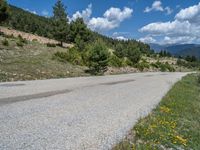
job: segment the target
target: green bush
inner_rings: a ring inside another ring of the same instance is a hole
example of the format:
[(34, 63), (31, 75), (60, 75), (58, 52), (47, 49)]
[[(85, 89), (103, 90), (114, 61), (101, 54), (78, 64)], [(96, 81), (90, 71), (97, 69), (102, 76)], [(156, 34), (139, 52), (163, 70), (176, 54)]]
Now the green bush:
[(18, 35), (18, 39), (20, 43), (28, 44), (27, 43), (29, 42), (27, 40), (20, 35)]
[(200, 74), (198, 74), (197, 79), (199, 85), (200, 83)]
[(47, 47), (56, 47), (56, 44), (52, 43), (47, 43)]
[(165, 72), (165, 71), (174, 72), (175, 71), (174, 67), (170, 65), (170, 64), (166, 62), (167, 63), (162, 63), (158, 61), (156, 63), (152, 63), (151, 66), (157, 68), (161, 69), (160, 70), (160, 71)]
[(7, 39), (4, 39), (2, 42), (3, 45), (5, 46), (9, 46), (9, 43)]
[(55, 53), (53, 58), (56, 58), (60, 61), (65, 62), (69, 62), (75, 65), (84, 65), (82, 58), (81, 53), (80, 54), (76, 48), (71, 48), (66, 52), (57, 52)]
[(88, 57), (90, 73), (95, 75), (102, 74), (107, 70), (107, 68), (109, 60), (110, 54), (107, 48), (103, 42), (102, 41), (98, 41), (96, 42), (90, 46), (89, 50), (89, 54)]
[(17, 46), (22, 47), (24, 46), (23, 42), (19, 41), (15, 44), (17, 44)]
[(141, 71), (142, 71), (146, 68), (148, 68), (149, 70), (150, 66), (148, 63), (149, 62), (144, 61), (139, 63), (135, 66)]
[(141, 57), (141, 53), (137, 48), (135, 49), (129, 48), (127, 51), (127, 59), (128, 57), (130, 61), (134, 64), (136, 64), (140, 61)]
[(122, 61), (122, 66), (133, 66), (132, 60), (131, 62), (130, 59), (126, 58), (125, 58), (123, 62)]
[(123, 59), (121, 59), (115, 55), (112, 55), (109, 60), (109, 66), (114, 67), (122, 67), (123, 63), (122, 65), (123, 62)]

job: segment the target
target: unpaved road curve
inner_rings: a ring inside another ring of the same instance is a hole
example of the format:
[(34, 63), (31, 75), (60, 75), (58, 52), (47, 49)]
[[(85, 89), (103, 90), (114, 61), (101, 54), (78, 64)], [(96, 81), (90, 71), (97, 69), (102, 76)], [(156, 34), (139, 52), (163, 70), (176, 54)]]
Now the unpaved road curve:
[(117, 142), (124, 137), (136, 122), (138, 118), (144, 116), (158, 104), (161, 99), (174, 83), (188, 73), (137, 73), (133, 74), (98, 77), (87, 77), (51, 80), (2, 83), (0, 85), (0, 149), (6, 150), (21, 149), (26, 149), (39, 150), (44, 149), (53, 150), (57, 149), (62, 150), (78, 150), (87, 149), (91, 150), (104, 149), (109, 149)]

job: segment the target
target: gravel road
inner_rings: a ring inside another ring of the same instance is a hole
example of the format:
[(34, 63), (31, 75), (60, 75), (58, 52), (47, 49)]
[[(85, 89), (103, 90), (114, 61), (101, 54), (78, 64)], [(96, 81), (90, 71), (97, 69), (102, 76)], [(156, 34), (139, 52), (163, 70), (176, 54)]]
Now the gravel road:
[(132, 74), (96, 77), (87, 77), (60, 79), (35, 81), (30, 81), (3, 83), (0, 84), (0, 149), (5, 150), (23, 149), (32, 150), (41, 150), (45, 149), (52, 150), (98, 150), (96, 149), (105, 150), (110, 149), (114, 144), (122, 139), (132, 127), (140, 117), (144, 116), (150, 112), (159, 102), (166, 92), (171, 88), (173, 84), (188, 73), (138, 73)]

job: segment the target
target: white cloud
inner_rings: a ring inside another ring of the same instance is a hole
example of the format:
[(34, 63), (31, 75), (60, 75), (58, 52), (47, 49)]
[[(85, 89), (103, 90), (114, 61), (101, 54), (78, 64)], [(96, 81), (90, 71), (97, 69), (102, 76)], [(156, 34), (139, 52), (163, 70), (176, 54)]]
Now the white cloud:
[(70, 18), (70, 21), (75, 20), (78, 18), (83, 18), (83, 20), (87, 23), (89, 20), (92, 14), (92, 4), (89, 4), (87, 8), (81, 12), (79, 11), (77, 11), (77, 12), (73, 14), (72, 18)]
[(116, 37), (115, 38), (115, 39), (122, 40), (126, 41), (127, 40), (129, 39), (123, 36), (118, 36)]
[(155, 43), (156, 42), (156, 38), (155, 40), (154, 38), (150, 36), (145, 36), (147, 37), (140, 38), (139, 41), (146, 43)]
[(88, 26), (91, 29), (97, 31), (102, 31), (114, 29), (114, 28), (119, 27), (120, 23), (124, 21), (126, 19), (132, 16), (133, 10), (130, 8), (126, 7), (125, 6), (123, 10), (119, 9), (121, 8), (117, 8), (111, 7), (110, 9), (106, 10), (102, 17), (92, 17), (91, 19), (92, 11), (92, 4), (90, 4), (86, 9), (82, 11), (83, 12), (77, 11), (77, 12), (73, 14), (71, 18), (69, 18), (70, 21), (75, 20), (78, 18), (83, 18), (85, 22)]
[(166, 14), (169, 15), (173, 13), (173, 11), (170, 7), (167, 6), (166, 8), (165, 6)]
[(198, 4), (181, 10), (175, 15), (175, 19), (173, 21), (163, 22), (157, 22), (151, 23), (139, 29), (140, 32), (147, 33), (152, 36), (159, 36), (164, 38), (159, 42), (170, 44), (171, 43), (190, 43), (200, 41), (200, 3)]
[(122, 21), (127, 18), (131, 17), (132, 15), (133, 10), (131, 8), (125, 7), (124, 8), (122, 11), (120, 8), (116, 8), (112, 7), (106, 11), (103, 16), (105, 17), (103, 18), (106, 18), (110, 21), (115, 20)]
[(188, 43), (188, 44), (193, 42), (193, 41), (197, 39), (195, 37), (185, 36), (175, 37), (171, 37), (165, 36), (164, 39), (161, 44), (169, 44), (184, 43), (184, 44)]
[(162, 2), (157, 0), (155, 1), (154, 1), (151, 7), (146, 7), (144, 11), (146, 13), (153, 11), (159, 11), (164, 12), (165, 10), (167, 15), (168, 15), (172, 13), (174, 11), (169, 7), (168, 6), (164, 8), (162, 5)]
[(48, 16), (49, 14), (50, 13), (46, 10), (43, 10), (42, 13), (43, 16)]
[(154, 1), (151, 7), (146, 7), (144, 11), (145, 12), (149, 12), (154, 10), (157, 11), (164, 11), (164, 9), (163, 9), (161, 1)]
[(94, 18), (96, 17), (91, 18), (89, 22), (88, 23), (89, 28), (91, 28), (93, 30), (99, 31), (110, 30), (115, 28), (119, 26), (121, 22), (122, 22), (126, 19), (131, 17), (133, 12), (134, 11), (130, 8), (126, 7), (125, 6), (123, 10), (120, 9), (120, 8), (116, 8), (112, 7), (106, 11), (103, 16), (104, 17), (100, 17)]
[(200, 25), (200, 2), (199, 4), (183, 9), (177, 14), (176, 13), (175, 19), (182, 21), (185, 21), (186, 20), (190, 22), (191, 23), (195, 23)]
[(37, 15), (35, 14), (39, 14), (34, 10), (33, 11), (28, 9), (27, 7), (26, 9), (23, 9), (31, 13)]
[(99, 17), (97, 18), (93, 18), (89, 21), (88, 26), (90, 29), (98, 31), (110, 30), (115, 28), (119, 26), (119, 23), (114, 20), (112, 21), (113, 20), (109, 21), (107, 18), (103, 18)]
[(129, 32), (115, 32), (111, 35), (115, 37), (118, 36), (125, 35), (129, 35)]

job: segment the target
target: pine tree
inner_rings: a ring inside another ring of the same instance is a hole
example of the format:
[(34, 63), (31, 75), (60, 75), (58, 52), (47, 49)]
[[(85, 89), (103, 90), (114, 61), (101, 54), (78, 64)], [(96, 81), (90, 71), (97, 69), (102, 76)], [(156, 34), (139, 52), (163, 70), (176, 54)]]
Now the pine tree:
[(90, 46), (89, 53), (88, 62), (89, 60), (89, 66), (91, 73), (95, 75), (99, 74), (103, 74), (107, 69), (108, 64), (110, 56), (110, 54), (105, 44), (101, 41), (98, 41), (96, 42)]
[(8, 12), (9, 10), (8, 5), (6, 1), (7, 0), (0, 0), (0, 23), (4, 22), (8, 17), (9, 13)]
[(63, 46), (63, 42), (66, 42), (68, 40), (69, 30), (68, 18), (67, 17), (66, 8), (62, 2), (61, 0), (57, 0), (57, 1), (54, 7), (53, 8), (53, 12), (54, 14), (53, 19), (54, 31), (54, 35), (55, 39), (59, 40), (61, 42), (61, 46)]
[(77, 18), (76, 20), (71, 22), (70, 27), (70, 41), (75, 43), (78, 48), (80, 51), (84, 50), (85, 45), (91, 40), (92, 36), (91, 32), (90, 31), (87, 27), (87, 26), (84, 22), (82, 18)]

